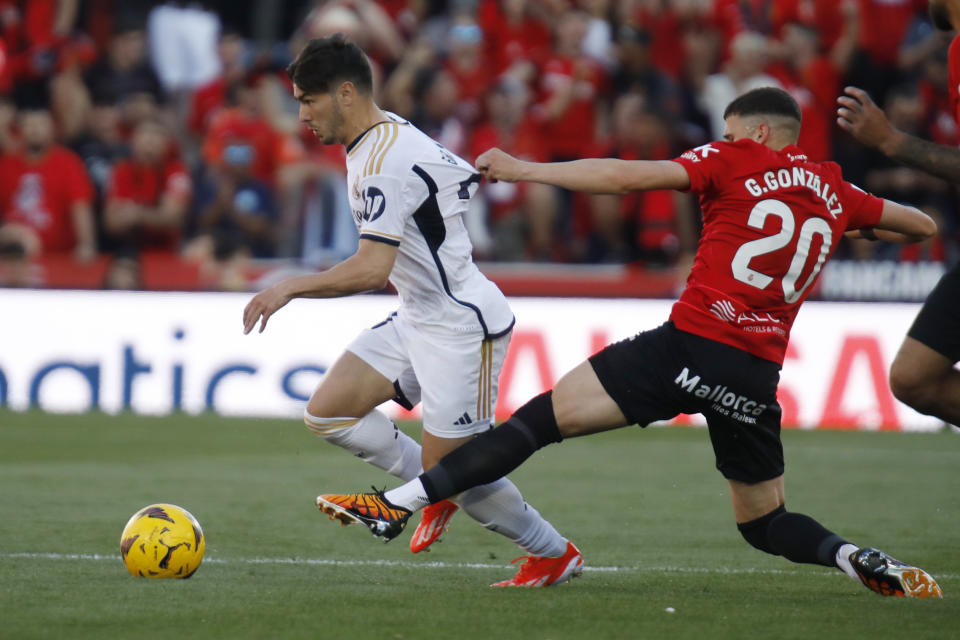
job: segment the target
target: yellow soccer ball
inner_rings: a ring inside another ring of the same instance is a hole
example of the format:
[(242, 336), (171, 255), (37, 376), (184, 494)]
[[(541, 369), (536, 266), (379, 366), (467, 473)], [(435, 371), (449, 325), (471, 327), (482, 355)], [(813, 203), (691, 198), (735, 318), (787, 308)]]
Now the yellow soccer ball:
[(121, 537), (121, 555), (127, 569), (134, 576), (152, 578), (189, 578), (200, 567), (205, 549), (205, 539), (199, 523), (186, 509), (170, 504), (153, 504), (138, 510), (126, 524)]

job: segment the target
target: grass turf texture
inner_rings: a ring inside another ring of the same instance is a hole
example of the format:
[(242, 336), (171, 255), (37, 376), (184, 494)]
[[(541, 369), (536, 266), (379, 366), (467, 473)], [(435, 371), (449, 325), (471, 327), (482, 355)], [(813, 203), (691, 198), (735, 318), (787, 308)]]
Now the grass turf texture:
[[(810, 514), (854, 542), (877, 546), (936, 575), (946, 594), (942, 601), (881, 598), (832, 569), (794, 564), (751, 549), (735, 530), (724, 481), (714, 469), (707, 433), (698, 429), (628, 429), (550, 446), (512, 476), (530, 502), (582, 548), (588, 568), (581, 579), (554, 589), (489, 589), (488, 583), (513, 575), (506, 563), (520, 553), (513, 544), (458, 513), (442, 544), (417, 557), (408, 552), (409, 531), (387, 546), (356, 525), (344, 529), (318, 512), (312, 504), (316, 493), (362, 490), (373, 482), (395, 486), (395, 480), (313, 437), (295, 421), (242, 420), (211, 417), (60, 416), (0, 413), (0, 638), (526, 638), (859, 638), (900, 635), (914, 639), (948, 637), (960, 620), (960, 497), (956, 491), (960, 438), (950, 433), (923, 435), (785, 431), (788, 508)], [(119, 558), (119, 534), (131, 513), (152, 502), (171, 502), (189, 509), (200, 520), (208, 540), (205, 563), (191, 580), (147, 580), (130, 577)]]

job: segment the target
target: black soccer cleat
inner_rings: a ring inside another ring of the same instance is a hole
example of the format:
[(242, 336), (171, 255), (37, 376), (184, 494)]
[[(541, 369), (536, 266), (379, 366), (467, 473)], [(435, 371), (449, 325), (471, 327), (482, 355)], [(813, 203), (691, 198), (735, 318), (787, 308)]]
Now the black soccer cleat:
[(885, 596), (924, 598), (942, 597), (942, 590), (933, 577), (921, 569), (900, 562), (880, 550), (872, 548), (861, 548), (849, 555), (851, 565), (865, 586), (875, 592)]

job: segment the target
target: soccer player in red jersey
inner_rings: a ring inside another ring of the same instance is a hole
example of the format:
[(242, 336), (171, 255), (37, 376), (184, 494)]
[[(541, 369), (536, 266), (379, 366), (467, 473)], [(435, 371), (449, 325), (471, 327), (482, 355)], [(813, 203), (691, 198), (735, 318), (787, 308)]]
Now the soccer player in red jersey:
[[(890, 370), (891, 390), (898, 399), (921, 413), (935, 416), (953, 425), (960, 425), (960, 373), (954, 367), (960, 358), (960, 265), (956, 265), (944, 275), (929, 295), (898, 351)], [(960, 180), (960, 149), (942, 145), (906, 134), (894, 128), (865, 91), (849, 86), (838, 100), (838, 125), (863, 143), (879, 150), (889, 157), (957, 184)], [(960, 35), (951, 42), (948, 56), (950, 109), (960, 124)], [(960, 0), (931, 0), (929, 7), (934, 24), (940, 29), (948, 31), (960, 29)]]
[[(476, 160), (478, 169), (490, 180), (533, 180), (580, 191), (616, 193), (665, 188), (698, 192), (703, 213), (703, 233), (688, 284), (665, 325), (608, 346), (563, 376), (554, 389), (532, 399), (503, 424), (456, 449), (419, 478), (390, 491), (363, 495), (381, 502), (381, 517), (369, 527), (387, 540), (400, 533), (409, 512), (470, 487), (506, 475), (542, 446), (572, 437), (672, 418), (680, 413), (702, 413), (706, 419), (718, 469), (727, 479), (738, 529), (753, 547), (794, 561), (836, 567), (882, 595), (941, 596), (934, 578), (877, 550), (855, 546), (804, 514), (786, 511), (777, 384), (793, 319), (842, 234), (879, 236), (889, 240), (916, 241), (935, 234), (935, 223), (918, 209), (873, 197), (844, 180), (838, 164), (811, 162), (796, 144), (801, 122), (799, 106), (785, 90), (767, 87), (751, 91), (732, 101), (726, 109), (724, 141), (707, 144), (667, 161), (580, 160), (567, 163), (524, 163), (494, 148)], [(325, 495), (317, 499), (345, 504), (354, 496)]]

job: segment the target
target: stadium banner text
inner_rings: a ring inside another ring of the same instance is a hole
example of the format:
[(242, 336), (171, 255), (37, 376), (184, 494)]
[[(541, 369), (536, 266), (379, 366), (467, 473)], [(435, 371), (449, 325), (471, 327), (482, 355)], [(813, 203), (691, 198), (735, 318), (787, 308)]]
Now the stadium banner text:
[[(5, 311), (0, 342), (0, 405), (21, 411), (35, 406), (49, 412), (79, 412), (96, 409), (111, 413), (130, 411), (138, 414), (197, 413), (210, 411), (229, 416), (299, 417), (307, 398), (328, 368), (359, 331), (384, 319), (396, 308), (396, 297), (371, 295), (332, 300), (295, 300), (271, 318), (264, 334), (242, 335), (241, 313), (250, 295), (226, 293), (147, 293), (8, 290), (0, 289), (0, 307)], [(780, 397), (785, 425), (805, 428), (928, 431), (940, 429), (940, 421), (917, 413), (893, 399), (886, 380), (889, 365), (920, 305), (914, 304), (809, 302), (799, 314), (781, 376)], [(530, 397), (550, 387), (565, 372), (608, 343), (661, 324), (668, 316), (671, 304), (661, 300), (622, 300), (514, 298), (511, 302), (518, 321), (501, 376), (497, 415), (501, 420)], [(394, 418), (417, 417), (391, 402), (382, 408)], [(702, 424), (701, 416), (679, 416), (675, 424)]]

